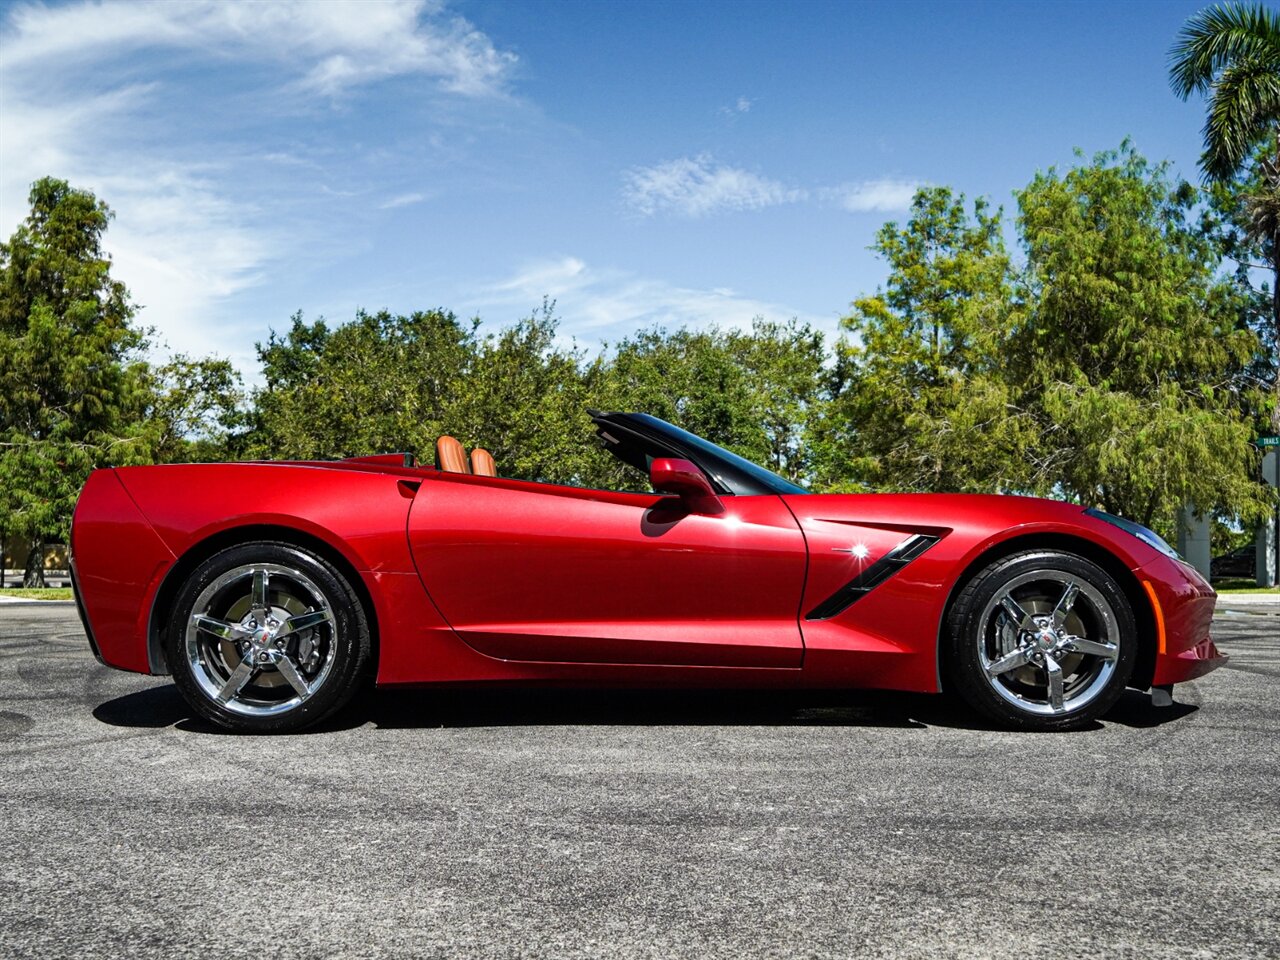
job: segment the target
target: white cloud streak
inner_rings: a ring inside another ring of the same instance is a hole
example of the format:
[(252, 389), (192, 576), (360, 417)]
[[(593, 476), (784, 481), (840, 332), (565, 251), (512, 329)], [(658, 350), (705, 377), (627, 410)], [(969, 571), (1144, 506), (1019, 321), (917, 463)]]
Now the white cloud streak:
[(925, 185), (921, 181), (885, 178), (845, 184), (822, 191), (823, 196), (830, 202), (851, 213), (863, 213), (867, 212), (888, 213), (903, 211), (909, 209), (915, 192)]
[(394, 209), (417, 204), (425, 201), (427, 198), (425, 194), (416, 192), (399, 195), (391, 198), (379, 204), (379, 209), (387, 210)]
[(915, 180), (884, 178), (844, 184), (812, 190), (787, 185), (752, 172), (718, 163), (710, 155), (699, 155), (631, 169), (624, 174), (623, 200), (632, 210), (644, 217), (666, 214), (686, 218), (699, 218), (725, 212), (756, 210), (814, 199), (852, 213), (895, 212), (908, 209), (915, 193), (923, 184)]
[(138, 0), (53, 6), (31, 5), (13, 8), (5, 35), (5, 70), (12, 71), (70, 62), (79, 66), (148, 49), (173, 49), (258, 62), (275, 61), (294, 68), (301, 87), (332, 96), (348, 87), (396, 75), (421, 74), (434, 78), (447, 90), (473, 96), (500, 92), (516, 60), (515, 55), (495, 49), (489, 38), (459, 17), (444, 16), (441, 4), (414, 0), (282, 0), (272, 3), (231, 3), (218, 0), (170, 0), (160, 3)]
[(828, 332), (836, 330), (837, 319), (805, 313), (782, 304), (756, 299), (726, 288), (698, 289), (677, 286), (661, 280), (641, 277), (616, 269), (592, 267), (579, 257), (570, 256), (528, 263), (508, 278), (490, 286), (466, 307), (480, 310), (484, 316), (496, 316), (505, 311), (528, 312), (545, 296), (555, 300), (563, 322), (561, 333), (586, 345), (597, 346), (606, 340), (614, 343), (641, 327), (655, 325), (697, 328), (716, 326), (727, 329), (748, 329), (757, 315), (781, 321), (796, 317)]
[(688, 218), (699, 218), (718, 212), (752, 210), (794, 202), (805, 198), (805, 192), (745, 170), (717, 163), (709, 155), (674, 160), (649, 167), (634, 168), (625, 174), (624, 201), (637, 212), (646, 218), (662, 212)]

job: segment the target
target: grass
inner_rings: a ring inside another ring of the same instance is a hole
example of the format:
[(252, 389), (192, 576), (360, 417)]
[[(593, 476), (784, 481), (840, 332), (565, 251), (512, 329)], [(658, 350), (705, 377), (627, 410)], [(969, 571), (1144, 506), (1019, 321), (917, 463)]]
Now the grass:
[(0, 597), (7, 597), (23, 599), (50, 600), (68, 600), (73, 599), (71, 587), (52, 587), (50, 588), (6, 588), (0, 589)]
[(1237, 594), (1280, 594), (1280, 587), (1260, 587), (1256, 585), (1256, 581), (1251, 578), (1231, 578), (1214, 581), (1213, 586), (1218, 593)]

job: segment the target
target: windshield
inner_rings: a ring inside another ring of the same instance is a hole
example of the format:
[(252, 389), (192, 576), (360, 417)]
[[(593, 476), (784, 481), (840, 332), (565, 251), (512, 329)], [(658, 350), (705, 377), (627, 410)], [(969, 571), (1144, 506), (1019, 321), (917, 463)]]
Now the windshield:
[(777, 494), (809, 494), (808, 490), (698, 436), (660, 419), (646, 414), (634, 414), (634, 418), (655, 428), (693, 451), (708, 455), (712, 463), (700, 458), (700, 465), (714, 471), (714, 460), (722, 461), (749, 477), (763, 487)]

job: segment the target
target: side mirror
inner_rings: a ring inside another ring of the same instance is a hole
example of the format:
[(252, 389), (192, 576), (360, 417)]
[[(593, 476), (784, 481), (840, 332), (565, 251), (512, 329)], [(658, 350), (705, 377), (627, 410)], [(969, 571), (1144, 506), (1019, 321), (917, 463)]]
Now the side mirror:
[(677, 494), (688, 511), (694, 513), (712, 515), (724, 512), (724, 506), (703, 473), (690, 461), (682, 459), (660, 458), (653, 461), (650, 468), (650, 482), (657, 492)]

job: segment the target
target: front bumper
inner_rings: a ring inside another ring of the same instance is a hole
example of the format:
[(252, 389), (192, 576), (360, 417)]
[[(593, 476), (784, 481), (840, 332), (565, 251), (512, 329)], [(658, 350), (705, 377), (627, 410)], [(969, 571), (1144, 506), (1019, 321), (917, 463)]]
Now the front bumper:
[(1152, 684), (1157, 686), (1188, 681), (1201, 676), (1223, 665), (1228, 659), (1227, 655), (1220, 653), (1211, 638), (1207, 638), (1188, 650), (1175, 655), (1157, 657), (1155, 674)]
[(1135, 572), (1152, 602), (1157, 632), (1157, 647), (1152, 686), (1163, 686), (1195, 679), (1224, 664), (1228, 658), (1216, 648), (1211, 636), (1212, 619), (1217, 595), (1208, 583), (1193, 568), (1172, 559), (1162, 557), (1139, 568)]

